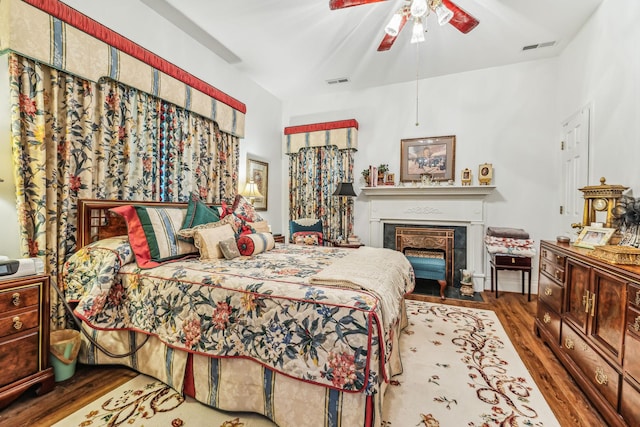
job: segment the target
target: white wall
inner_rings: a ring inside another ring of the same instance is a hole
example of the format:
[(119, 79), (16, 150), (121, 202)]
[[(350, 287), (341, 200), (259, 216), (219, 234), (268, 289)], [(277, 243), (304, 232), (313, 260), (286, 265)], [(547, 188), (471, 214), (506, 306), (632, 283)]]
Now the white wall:
[(637, 23), (640, 12), (640, 3), (636, 0), (606, 0), (576, 38), (572, 41), (559, 58), (558, 90), (557, 95), (558, 119), (565, 119), (588, 103), (592, 103), (594, 109), (591, 122), (590, 185), (597, 185), (601, 176), (606, 177), (608, 184), (618, 184), (630, 187), (636, 197), (640, 196), (640, 169), (637, 164), (640, 159), (640, 28)]

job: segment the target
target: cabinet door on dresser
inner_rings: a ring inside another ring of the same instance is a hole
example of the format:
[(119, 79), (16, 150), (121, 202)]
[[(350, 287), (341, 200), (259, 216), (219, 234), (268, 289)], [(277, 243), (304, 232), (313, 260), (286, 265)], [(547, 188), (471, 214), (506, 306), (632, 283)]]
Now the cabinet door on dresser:
[(622, 363), (624, 335), (626, 327), (625, 320), (625, 310), (627, 298), (627, 283), (619, 278), (598, 269), (593, 269), (593, 287), (590, 298), (589, 313), (592, 318), (589, 335), (599, 348), (612, 357), (620, 364)]
[(567, 262), (567, 267), (566, 276), (567, 276), (566, 289), (565, 320), (573, 324), (581, 332), (586, 333), (589, 320), (589, 311), (592, 294), (590, 285), (591, 267), (578, 261), (570, 258)]

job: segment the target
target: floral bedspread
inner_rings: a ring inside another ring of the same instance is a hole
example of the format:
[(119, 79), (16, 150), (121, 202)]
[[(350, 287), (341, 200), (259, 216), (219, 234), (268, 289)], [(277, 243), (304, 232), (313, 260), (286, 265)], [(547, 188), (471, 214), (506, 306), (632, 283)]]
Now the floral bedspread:
[[(194, 259), (170, 263), (151, 269), (140, 270), (134, 262), (126, 237), (107, 239), (83, 248), (69, 259), (64, 268), (66, 299), (78, 301), (75, 314), (94, 328), (109, 330), (122, 329), (133, 330), (155, 335), (171, 347), (214, 357), (242, 357), (254, 360), (269, 368), (295, 378), (340, 390), (375, 392), (376, 384), (393, 376), (389, 360), (392, 344), (397, 341), (393, 331), (401, 319), (390, 318), (384, 313), (379, 295), (370, 290), (346, 289), (310, 284), (310, 278), (354, 249), (278, 244), (275, 249), (254, 256), (204, 262)], [(404, 286), (399, 295), (413, 291), (413, 273), (410, 266), (402, 273)]]

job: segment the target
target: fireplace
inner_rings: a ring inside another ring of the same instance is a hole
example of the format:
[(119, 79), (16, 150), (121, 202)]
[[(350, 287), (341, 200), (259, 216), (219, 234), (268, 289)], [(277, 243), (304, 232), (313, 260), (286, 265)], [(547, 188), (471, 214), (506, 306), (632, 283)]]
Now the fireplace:
[(483, 239), (485, 230), (484, 207), (484, 198), (494, 190), (495, 186), (441, 186), (367, 187), (362, 189), (362, 193), (366, 198), (369, 210), (369, 245), (376, 247), (385, 247), (395, 249), (395, 228), (399, 226), (417, 228), (441, 228), (454, 230), (452, 259), (453, 285), (458, 287), (460, 278), (460, 269), (473, 270), (474, 291), (479, 292), (483, 291), (485, 278), (485, 255)]

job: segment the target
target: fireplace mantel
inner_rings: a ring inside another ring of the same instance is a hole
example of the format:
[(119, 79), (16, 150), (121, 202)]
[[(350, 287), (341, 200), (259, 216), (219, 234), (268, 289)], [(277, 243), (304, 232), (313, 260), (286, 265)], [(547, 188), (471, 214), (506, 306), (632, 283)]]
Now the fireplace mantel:
[(464, 226), (467, 230), (467, 269), (474, 271), (474, 291), (482, 291), (484, 286), (484, 250), (485, 198), (495, 190), (496, 186), (464, 186), (437, 185), (433, 186), (389, 186), (367, 187), (361, 189), (361, 194), (368, 203), (368, 210), (370, 234), (370, 246), (383, 247), (384, 224), (410, 224), (445, 226)]
[(361, 188), (362, 193), (369, 197), (400, 197), (423, 196), (440, 196), (463, 197), (484, 197), (493, 192), (496, 186), (460, 186), (439, 185), (435, 186), (387, 186), (367, 187)]

